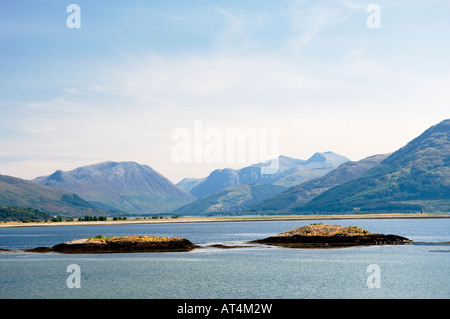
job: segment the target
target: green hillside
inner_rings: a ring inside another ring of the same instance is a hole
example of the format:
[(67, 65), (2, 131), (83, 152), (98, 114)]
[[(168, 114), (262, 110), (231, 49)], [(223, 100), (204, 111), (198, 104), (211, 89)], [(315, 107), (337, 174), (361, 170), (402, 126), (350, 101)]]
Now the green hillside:
[(304, 205), (313, 198), (325, 191), (331, 188), (362, 176), (363, 174), (386, 158), (389, 154), (381, 154), (368, 157), (356, 162), (349, 161), (341, 165), (324, 176), (317, 178), (311, 180), (296, 186), (294, 186), (247, 209), (248, 212), (269, 213), (286, 213)]
[(415, 212), (423, 210), (430, 212), (450, 212), (450, 121), (448, 119), (432, 127), (384, 160), (359, 178), (333, 188), (319, 195), (303, 206), (296, 208), (295, 212), (310, 213), (376, 212)]
[(106, 213), (101, 210), (96, 208), (77, 195), (63, 191), (50, 188), (31, 181), (4, 175), (0, 175), (0, 206), (8, 207), (27, 208), (37, 209), (55, 215), (75, 217), (90, 215), (102, 215)]
[(222, 213), (237, 213), (254, 204), (281, 192), (286, 189), (285, 187), (273, 185), (255, 184), (241, 184), (228, 187), (208, 196), (200, 198), (193, 202), (173, 211), (172, 214), (185, 215), (212, 215)]

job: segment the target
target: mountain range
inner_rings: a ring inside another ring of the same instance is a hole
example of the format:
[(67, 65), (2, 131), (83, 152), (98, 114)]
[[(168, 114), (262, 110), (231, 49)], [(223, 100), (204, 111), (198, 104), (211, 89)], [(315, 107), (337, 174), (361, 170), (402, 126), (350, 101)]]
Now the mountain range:
[(356, 162), (352, 161), (346, 162), (322, 177), (316, 178), (298, 185), (292, 187), (272, 197), (266, 199), (247, 209), (246, 212), (271, 213), (283, 213), (299, 209), (305, 204), (318, 195), (331, 188), (362, 176), (363, 174), (389, 156), (389, 154), (381, 154), (368, 157)]
[[(106, 162), (80, 167), (70, 171), (57, 170), (51, 175), (39, 177), (31, 181), (0, 174), (0, 207), (4, 214), (26, 215), (28, 211), (39, 218), (40, 214), (36, 209), (54, 215), (73, 217), (92, 215), (134, 214), (138, 215), (175, 213), (182, 215), (239, 214), (320, 214), (386, 212), (415, 212), (423, 210), (429, 212), (450, 212), (450, 118), (433, 126), (392, 154), (375, 155), (356, 162), (350, 161), (345, 157), (331, 152), (316, 153), (307, 160), (281, 156), (273, 160), (248, 166), (237, 170), (228, 168), (214, 170), (205, 178), (186, 178), (176, 185), (150, 167), (133, 162)], [(267, 172), (267, 167), (275, 162), (278, 169)]]
[(256, 164), (236, 170), (231, 168), (219, 169), (212, 171), (209, 176), (201, 180), (196, 181), (192, 179), (188, 180), (183, 180), (180, 184), (188, 189), (185, 185), (189, 185), (191, 194), (199, 198), (212, 194), (230, 186), (242, 184), (259, 184), (274, 185), (286, 187), (290, 187), (326, 174), (343, 163), (350, 161), (346, 157), (330, 152), (316, 153), (306, 161), (285, 156), (279, 156), (277, 160), (277, 170), (269, 174), (265, 174), (262, 168), (267, 167), (273, 161)]

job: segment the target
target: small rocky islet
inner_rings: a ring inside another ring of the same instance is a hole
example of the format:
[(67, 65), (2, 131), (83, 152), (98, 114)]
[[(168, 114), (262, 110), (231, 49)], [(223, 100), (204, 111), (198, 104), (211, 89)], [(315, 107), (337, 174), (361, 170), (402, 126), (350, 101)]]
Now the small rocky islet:
[(413, 240), (397, 235), (388, 235), (373, 233), (356, 226), (344, 226), (324, 224), (317, 223), (297, 228), (263, 239), (251, 241), (253, 243), (281, 246), (293, 248), (325, 248), (340, 247), (362, 245), (397, 245), (411, 243)]
[(76, 239), (71, 241), (58, 244), (50, 248), (46, 247), (39, 247), (26, 250), (28, 252), (47, 252), (70, 253), (114, 253), (137, 252), (154, 252), (177, 251), (189, 251), (197, 247), (197, 246), (188, 240), (183, 238), (169, 237), (143, 236), (119, 236), (105, 237), (99, 234), (98, 236), (91, 238)]
[[(289, 230), (267, 238), (249, 241), (246, 244), (261, 244), (288, 247), (291, 248), (329, 248), (344, 247), (362, 245), (398, 245), (412, 243), (412, 240), (398, 235), (388, 235), (373, 233), (356, 226), (344, 226), (315, 223), (310, 225)], [(138, 252), (158, 252), (181, 251), (190, 251), (196, 248), (201, 248), (187, 239), (174, 237), (140, 236), (116, 236), (106, 237), (99, 235), (93, 238), (88, 238), (78, 239), (58, 244), (52, 247), (40, 247), (23, 250), (26, 252), (31, 252), (44, 253), (48, 252), (65, 253), (115, 253)], [(204, 246), (205, 247), (228, 248), (239, 248), (245, 246), (230, 246), (219, 244)], [(10, 251), (7, 249), (0, 249), (3, 251)]]

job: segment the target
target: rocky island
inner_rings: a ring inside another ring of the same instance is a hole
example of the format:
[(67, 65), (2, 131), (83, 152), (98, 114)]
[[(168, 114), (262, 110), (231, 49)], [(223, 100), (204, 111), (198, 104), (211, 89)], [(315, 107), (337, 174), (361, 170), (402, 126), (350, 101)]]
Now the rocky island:
[(99, 235), (93, 238), (76, 239), (71, 241), (58, 244), (50, 248), (46, 247), (39, 247), (26, 250), (28, 252), (48, 252), (71, 253), (115, 253), (138, 252), (156, 252), (179, 251), (189, 251), (197, 247), (196, 245), (186, 239), (181, 238), (169, 237), (143, 236), (118, 236), (106, 237)]
[(356, 226), (342, 226), (316, 223), (287, 231), (281, 233), (264, 239), (251, 241), (250, 243), (255, 243), (273, 245), (295, 248), (325, 248), (340, 247), (362, 245), (394, 245), (410, 243), (413, 240), (397, 235), (386, 235), (373, 233)]

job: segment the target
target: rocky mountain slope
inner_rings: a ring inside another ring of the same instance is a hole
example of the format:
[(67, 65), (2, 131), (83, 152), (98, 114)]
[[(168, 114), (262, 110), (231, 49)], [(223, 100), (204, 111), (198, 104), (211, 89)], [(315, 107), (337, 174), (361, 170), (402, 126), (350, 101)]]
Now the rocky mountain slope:
[(277, 163), (278, 169), (269, 174), (265, 174), (263, 168), (269, 166), (271, 162), (260, 163), (237, 170), (228, 168), (215, 170), (205, 179), (191, 189), (189, 192), (198, 198), (212, 194), (227, 187), (240, 184), (259, 184), (274, 185), (290, 187), (326, 174), (338, 166), (348, 161), (348, 158), (331, 152), (326, 152), (322, 153), (315, 153), (312, 157), (305, 161), (284, 156), (279, 157)]
[(186, 215), (208, 215), (236, 213), (241, 211), (248, 207), (265, 199), (281, 192), (287, 188), (275, 185), (253, 184), (238, 184), (220, 190), (213, 194), (200, 198), (193, 202), (179, 208), (172, 212), (173, 214)]
[(322, 177), (319, 177), (298, 185), (294, 186), (247, 209), (247, 212), (256, 213), (287, 213), (299, 207), (301, 207), (316, 196), (331, 188), (359, 177), (386, 158), (389, 154), (381, 154), (368, 157), (356, 162), (352, 161), (346, 162)]
[(438, 124), (431, 127), (414, 139), (358, 178), (325, 191), (304, 205), (295, 209), (297, 212), (308, 213), (373, 212), (419, 212), (423, 210), (427, 212), (450, 212), (450, 118)]
[(52, 175), (36, 178), (36, 182), (52, 188), (75, 193), (87, 201), (103, 209), (121, 211), (128, 213), (143, 214), (158, 214), (166, 213), (193, 201), (195, 197), (179, 188), (163, 176), (148, 166), (132, 162), (105, 162), (97, 164), (85, 166), (66, 172), (58, 170)]

